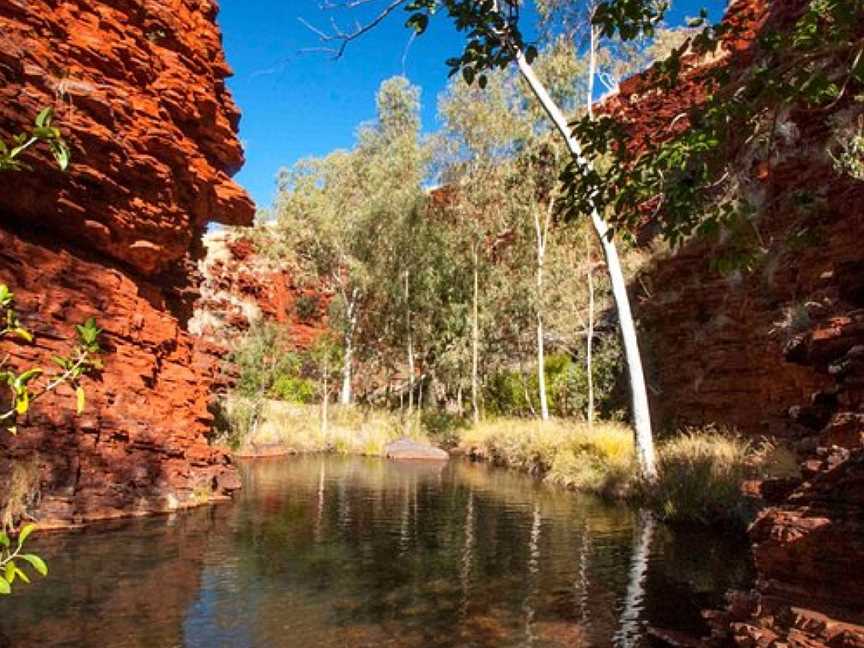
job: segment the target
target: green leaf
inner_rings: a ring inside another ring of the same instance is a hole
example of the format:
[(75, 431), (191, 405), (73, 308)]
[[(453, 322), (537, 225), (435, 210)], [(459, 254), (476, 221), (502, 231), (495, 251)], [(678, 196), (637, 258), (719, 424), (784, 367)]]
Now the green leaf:
[(85, 403), (86, 397), (85, 392), (83, 387), (79, 386), (76, 389), (76, 411), (78, 415), (82, 414), (85, 408)]
[(53, 107), (44, 107), (38, 114), (35, 119), (35, 125), (39, 128), (46, 127), (50, 125), (53, 114)]
[(15, 573), (20, 579), (29, 584), (31, 582), (30, 579), (23, 570), (22, 570), (16, 565), (14, 568)]
[(0, 594), (4, 594), (6, 595), (11, 594), (11, 588), (9, 582), (4, 578), (0, 576)]
[(18, 547), (20, 548), (29, 536), (36, 528), (35, 524), (30, 523), (24, 526), (21, 530), (18, 537)]
[(47, 576), (48, 571), (47, 566), (43, 560), (38, 556), (34, 554), (20, 554), (20, 559), (27, 561), (41, 576)]
[(29, 408), (29, 393), (26, 389), (19, 393), (16, 398), (15, 407), (17, 414), (22, 415), (26, 414)]
[(10, 541), (8, 535), (4, 532), (0, 531), (0, 546), (8, 548), (10, 545)]
[(16, 573), (16, 567), (14, 561), (10, 560), (5, 567), (5, 571), (4, 578), (9, 584), (13, 583)]
[(18, 376), (16, 380), (16, 385), (23, 386), (27, 384), (33, 379), (37, 377), (44, 371), (40, 368), (31, 368)]
[(31, 333), (25, 329), (21, 327), (16, 327), (12, 332), (20, 338), (28, 342), (33, 342), (33, 337)]

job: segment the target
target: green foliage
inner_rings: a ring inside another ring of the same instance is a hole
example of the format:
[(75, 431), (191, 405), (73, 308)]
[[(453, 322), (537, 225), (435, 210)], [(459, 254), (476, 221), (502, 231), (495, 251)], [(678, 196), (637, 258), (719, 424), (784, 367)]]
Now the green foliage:
[(305, 378), (287, 375), (282, 374), (276, 377), (272, 386), (269, 391), (270, 397), (275, 399), (293, 403), (309, 403), (315, 400), (317, 392), (317, 387), (314, 381)]
[[(576, 416), (584, 419), (587, 414), (587, 369), (583, 359), (575, 360), (566, 354), (558, 353), (545, 356), (545, 374), (550, 414), (560, 417)], [(526, 368), (525, 373), (511, 370), (500, 371), (491, 376), (484, 389), (484, 403), (486, 412), (493, 416), (533, 416), (537, 408), (538, 378), (535, 365)], [(623, 361), (620, 344), (615, 336), (605, 340), (602, 345), (595, 344), (592, 361), (595, 407), (603, 418), (614, 418), (618, 415), (619, 404), (615, 398), (615, 388), (623, 368)]]
[[(82, 377), (101, 369), (99, 337), (102, 331), (91, 317), (83, 325), (76, 325), (77, 344), (68, 356), (55, 355), (52, 360), (60, 368), (60, 372), (46, 376), (42, 385), (36, 388), (38, 379), (46, 373), (42, 367), (31, 367), (18, 371), (8, 365), (8, 357), (0, 362), (0, 384), (7, 386), (8, 400), (0, 410), (0, 421), (4, 422), (8, 431), (14, 434), (17, 430), (15, 423), (18, 418), (27, 414), (33, 402), (66, 383), (74, 389), (76, 396), (76, 412), (81, 415), (85, 407), (85, 392), (81, 382)], [(8, 336), (27, 343), (33, 342), (33, 335), (22, 326), (14, 307), (14, 295), (5, 284), (0, 284), (0, 320), (5, 321), (5, 327), (0, 330), (0, 340)]]
[(499, 9), (491, 2), (477, 2), (473, 0), (411, 0), (404, 9), (412, 14), (406, 24), (420, 35), (426, 30), (431, 15), (445, 9), (457, 29), (467, 34), (466, 44), (461, 55), (446, 60), (452, 77), (460, 72), (469, 86), (477, 79), (479, 87), (485, 88), (488, 82), (487, 71), (506, 68), (514, 59), (516, 49), (524, 49), (526, 58), (530, 62), (536, 58), (538, 51), (532, 44), (526, 47), (518, 27), (520, 3), (515, 0), (501, 0)]
[(44, 577), (48, 572), (45, 562), (37, 555), (23, 552), (24, 545), (27, 539), (36, 528), (36, 524), (27, 524), (21, 528), (16, 539), (10, 539), (8, 534), (0, 530), (0, 594), (11, 595), (13, 582), (20, 580), (25, 583), (30, 583), (30, 578), (23, 568), (26, 564), (36, 573)]
[(302, 367), (302, 358), (295, 352), (291, 350), (291, 344), (284, 329), (272, 324), (254, 325), (247, 333), (236, 348), (229, 356), (229, 361), (237, 366), (239, 373), (234, 390), (237, 395), (248, 398), (260, 398), (269, 393), (280, 377), (297, 377)]
[(857, 180), (864, 181), (864, 116), (858, 116), (854, 128), (844, 129), (846, 131), (835, 136), (836, 143), (829, 150), (835, 172), (839, 175), (847, 175)]
[(424, 409), (420, 415), (420, 423), (422, 427), (433, 442), (446, 449), (454, 447), (459, 443), (461, 432), (467, 428), (470, 424), (469, 420), (464, 416), (436, 409)]
[(318, 315), (320, 307), (320, 299), (314, 294), (303, 294), (297, 298), (295, 305), (295, 309), (298, 318), (302, 323), (313, 319)]
[(70, 157), (70, 149), (62, 137), (59, 129), (53, 125), (53, 108), (47, 107), (39, 112), (34, 121), (33, 127), (27, 132), (14, 136), (10, 145), (0, 139), (0, 171), (12, 171), (29, 169), (30, 167), (19, 159), (20, 155), (33, 146), (41, 142), (46, 143), (54, 158), (59, 168), (64, 171), (68, 168)]
[[(776, 144), (791, 135), (783, 122), (791, 110), (804, 110), (822, 116), (845, 97), (852, 97), (864, 87), (864, 50), (857, 35), (860, 30), (860, 2), (856, 0), (810, 0), (797, 20), (759, 35), (755, 61), (745, 73), (734, 76), (725, 65), (709, 69), (704, 83), (710, 94), (707, 100), (689, 114), (689, 127), (671, 140), (648, 143), (649, 149), (633, 159), (628, 151), (621, 126), (609, 117), (593, 121), (583, 117), (574, 124), (576, 134), (585, 145), (585, 153), (603, 172), (590, 171), (582, 161), (573, 160), (564, 175), (572, 215), (580, 214), (590, 203), (609, 209), (617, 228), (635, 228), (649, 207), (664, 237), (674, 245), (694, 234), (716, 236), (723, 230), (735, 232), (745, 228), (757, 211), (743, 199), (738, 187), (739, 170), (735, 168), (736, 156), (746, 149), (748, 156), (766, 160), (777, 153)], [(655, 84), (664, 87), (675, 86), (685, 52), (708, 54), (716, 52), (723, 37), (736, 37), (730, 24), (706, 25), (704, 15), (693, 24), (703, 27), (655, 68)], [(598, 18), (620, 25), (627, 22), (619, 11), (652, 11), (647, 0), (617, 0), (606, 3)], [(738, 254), (740, 266), (749, 264), (747, 253)], [(831, 47), (826, 46), (824, 34), (831, 34)]]

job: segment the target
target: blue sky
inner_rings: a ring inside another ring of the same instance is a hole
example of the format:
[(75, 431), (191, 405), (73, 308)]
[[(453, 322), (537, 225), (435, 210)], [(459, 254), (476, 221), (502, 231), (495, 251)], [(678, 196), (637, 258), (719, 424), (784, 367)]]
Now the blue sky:
[[(321, 45), (317, 37), (298, 18), (326, 29), (331, 14), (320, 10), (321, 0), (222, 0), (218, 21), (222, 29), (227, 58), (236, 75), (227, 82), (243, 113), (239, 134), (245, 148), (247, 163), (235, 179), (248, 190), (260, 208), (270, 206), (275, 190), (275, 175), (280, 167), (289, 166), (303, 157), (324, 155), (333, 149), (351, 147), (357, 125), (374, 117), (374, 97), (381, 80), (402, 73), (422, 89), (422, 118), (425, 131), (434, 130), (437, 95), (446, 87), (448, 69), (443, 61), (459, 52), (461, 39), (443, 15), (432, 21), (428, 31), (409, 45), (409, 31), (403, 26), (408, 14), (398, 10), (368, 35), (353, 43), (339, 61), (324, 53), (301, 52)], [(680, 24), (685, 16), (695, 15), (701, 6), (708, 6), (716, 16), (725, 4), (724, 0), (679, 0), (669, 18), (670, 24)], [(526, 33), (530, 33), (533, 13), (523, 15)], [(342, 13), (341, 27), (350, 28)]]

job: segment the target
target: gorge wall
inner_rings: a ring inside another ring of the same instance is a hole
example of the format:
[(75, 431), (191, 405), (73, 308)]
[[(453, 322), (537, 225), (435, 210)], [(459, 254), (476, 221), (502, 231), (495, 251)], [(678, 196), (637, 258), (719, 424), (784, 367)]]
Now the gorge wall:
[(301, 273), (283, 258), (271, 259), (268, 255), (268, 247), (276, 244), (277, 238), (269, 235), (268, 226), (264, 225), (254, 229), (228, 228), (205, 235), (203, 242), (206, 253), (198, 265), (201, 277), (200, 294), (194, 305), (194, 314), (189, 323), (190, 331), (211, 343), (234, 348), (239, 339), (256, 325), (276, 324), (288, 333), (287, 343), (298, 349), (308, 349), (317, 338), (328, 330), (328, 308), (333, 295), (329, 291), (310, 287), (300, 280)]
[(229, 177), (244, 161), (236, 133), (240, 115), (224, 84), (229, 73), (215, 20), (217, 8), (211, 0), (129, 1), (73, 0), (2, 0), (0, 8), (0, 136), (6, 141), (29, 126), (40, 109), (50, 105), (73, 154), (69, 172), (59, 172), (47, 152), (38, 148), (26, 156), (30, 169), (0, 174), (0, 280), (14, 291), (20, 319), (36, 336), (33, 344), (2, 341), (13, 367), (51, 366), (51, 354), (67, 352), (74, 343), (74, 326), (92, 315), (103, 330), (104, 370), (84, 379), (88, 405), (81, 416), (74, 415), (74, 397), (68, 388), (36, 402), (15, 436), (2, 434), (3, 476), (8, 480), (19, 465), (35, 465), (37, 477), (26, 489), (30, 511), (45, 527), (101, 518), (172, 510), (223, 497), (240, 485), (228, 458), (207, 444), (212, 417), (207, 408), (217, 371), (216, 349), (184, 330), (197, 294), (195, 258), (201, 254), (200, 238), (209, 221), (240, 225), (252, 223), (253, 202)]
[[(775, 125), (777, 136), (769, 150), (742, 148), (731, 162), (739, 189), (757, 209), (752, 222), (755, 256), (748, 269), (722, 274), (711, 263), (731, 248), (729, 239), (691, 240), (673, 253), (659, 253), (632, 285), (648, 363), (654, 416), (667, 429), (689, 424), (718, 423), (734, 427), (756, 438), (766, 434), (789, 443), (801, 459), (801, 477), (763, 482), (760, 489), (769, 506), (749, 529), (759, 579), (753, 592), (731, 594), (727, 611), (709, 614), (714, 630), (709, 645), (770, 646), (864, 646), (864, 583), (860, 566), (864, 558), (864, 279), (864, 182), (839, 170), (832, 155), (861, 128), (862, 103), (848, 97), (833, 104), (830, 111), (790, 110), (780, 114)], [(726, 19), (740, 26), (724, 57), (687, 71), (682, 85), (670, 93), (648, 90), (644, 78), (631, 79), (604, 108), (629, 123), (632, 147), (649, 138), (666, 138), (687, 126), (691, 109), (704, 99), (703, 72), (712, 65), (729, 65), (743, 74), (759, 54), (755, 36), (800, 14), (806, 2), (739, 0), (731, 4)]]

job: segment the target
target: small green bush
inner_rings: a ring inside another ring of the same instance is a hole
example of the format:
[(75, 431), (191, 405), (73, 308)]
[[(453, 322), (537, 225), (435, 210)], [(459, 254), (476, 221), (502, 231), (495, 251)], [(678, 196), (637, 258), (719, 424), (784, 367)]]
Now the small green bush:
[[(562, 353), (554, 353), (546, 356), (544, 363), (547, 394), (550, 413), (555, 416), (587, 418), (588, 375), (584, 360)], [(486, 384), (483, 396), (486, 412), (493, 417), (532, 416), (539, 408), (538, 381), (536, 364), (528, 368), (524, 374), (511, 370), (502, 370), (493, 375)], [(601, 418), (617, 420), (619, 412), (614, 397), (615, 388), (623, 366), (623, 357), (617, 337), (610, 337), (595, 346), (592, 356), (596, 415)]]
[(292, 403), (310, 403), (315, 400), (317, 391), (315, 382), (309, 379), (287, 375), (280, 375), (275, 380), (273, 385), (270, 390), (270, 397), (279, 400), (286, 401)]
[(302, 323), (313, 319), (318, 315), (320, 308), (320, 301), (317, 295), (311, 294), (303, 294), (297, 298), (294, 307), (298, 318)]
[(452, 448), (459, 444), (460, 432), (469, 425), (469, 420), (462, 416), (444, 411), (424, 409), (421, 413), (420, 418), (421, 427), (434, 442), (445, 448)]

